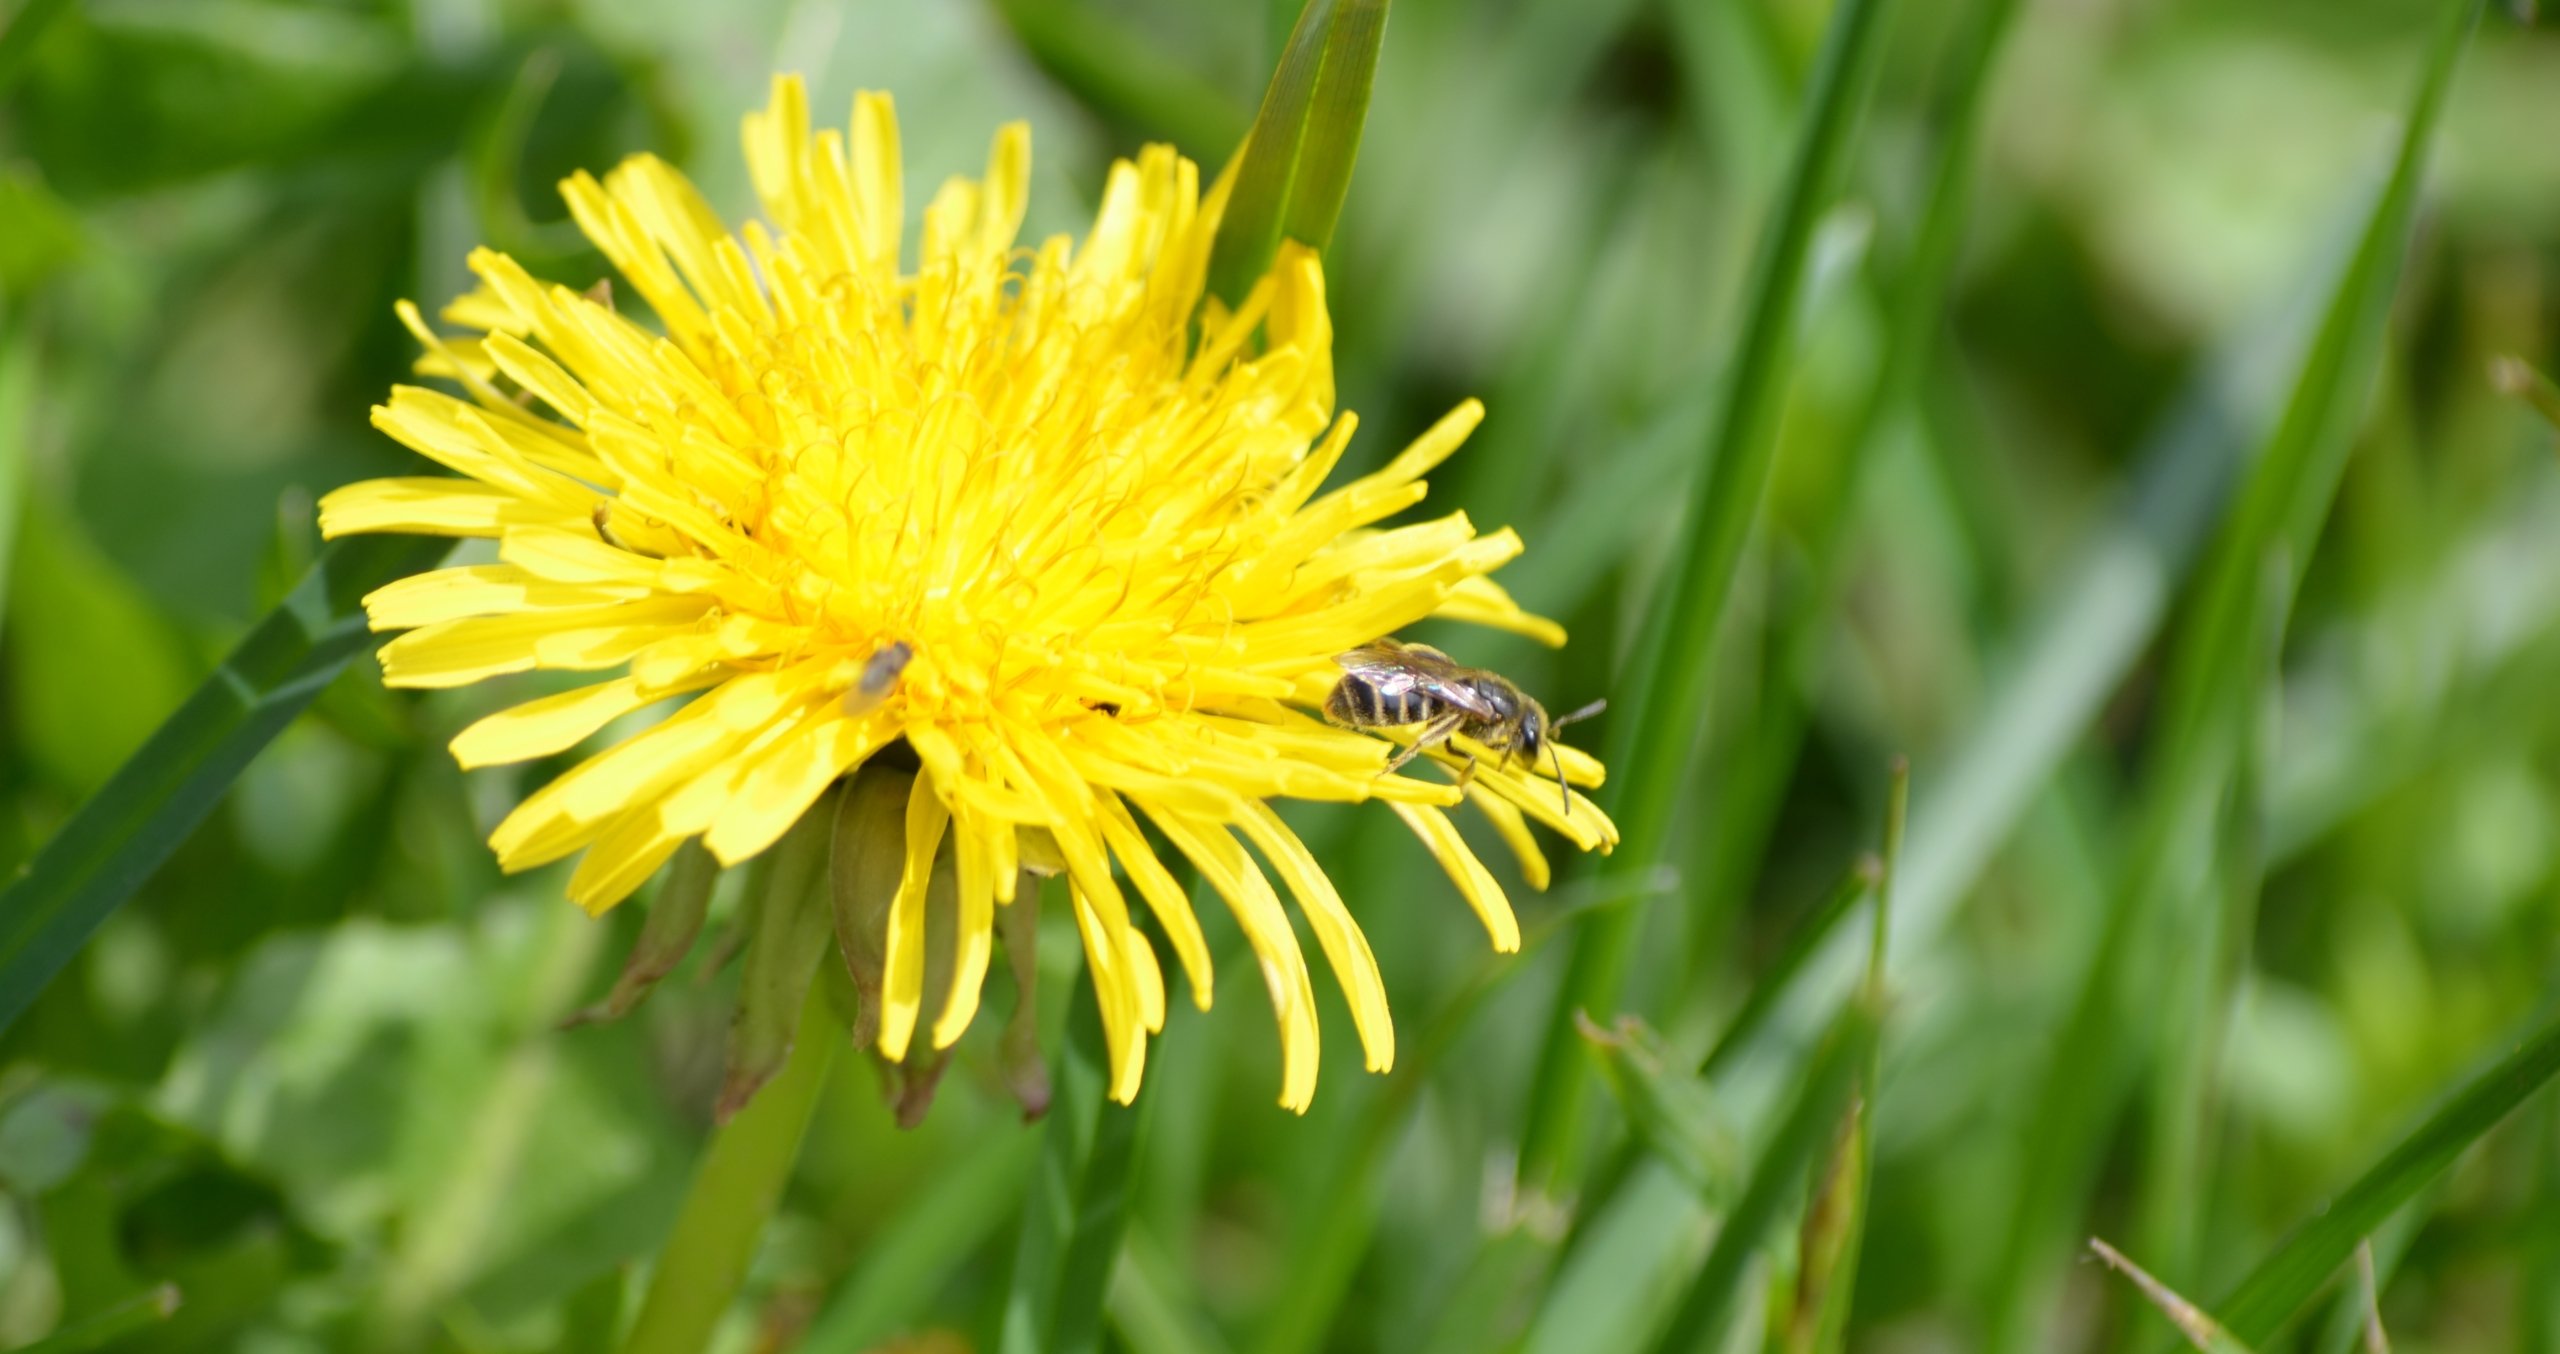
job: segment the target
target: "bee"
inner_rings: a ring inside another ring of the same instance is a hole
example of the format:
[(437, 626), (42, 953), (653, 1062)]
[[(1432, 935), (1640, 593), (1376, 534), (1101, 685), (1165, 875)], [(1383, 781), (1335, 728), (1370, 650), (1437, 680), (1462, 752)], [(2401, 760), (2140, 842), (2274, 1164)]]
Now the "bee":
[[(1464, 667), (1439, 650), (1386, 638), (1340, 655), (1335, 660), (1346, 671), (1327, 696), (1323, 713), (1333, 724), (1356, 729), (1380, 729), (1422, 725), (1420, 735), (1390, 761), (1382, 774), (1392, 773), (1423, 751), (1461, 733), (1488, 748), (1500, 749), (1505, 768), (1515, 750), (1533, 762), (1543, 753), (1551, 757), (1567, 815), (1571, 811), (1561, 757), (1551, 738), (1557, 728), (1601, 713), (1607, 702), (1598, 700), (1561, 718), (1551, 718), (1540, 704), (1511, 681), (1491, 671)], [(1475, 759), (1468, 754), (1457, 781), (1464, 788), (1475, 769)]]

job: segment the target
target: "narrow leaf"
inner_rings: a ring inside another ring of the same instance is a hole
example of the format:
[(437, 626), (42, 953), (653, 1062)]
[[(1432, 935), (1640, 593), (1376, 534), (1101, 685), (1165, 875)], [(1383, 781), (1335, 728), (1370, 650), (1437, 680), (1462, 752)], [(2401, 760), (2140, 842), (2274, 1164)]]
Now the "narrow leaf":
[(2449, 1101), (2334, 1200), (2317, 1209), (2216, 1307), (2226, 1327), (2246, 1342), (2264, 1344), (2281, 1333), (2370, 1233), (2531, 1095), (2560, 1073), (2560, 1017), (2550, 1016), (2509, 1055), (2462, 1085)]
[[(1668, 850), (1672, 818), (1691, 766), (1686, 754), (1704, 717), (1713, 644), (1776, 457), (1779, 410), (1789, 384), (1794, 333), (1810, 269), (1812, 239), (1834, 187), (1865, 101), (1887, 0), (1843, 0), (1834, 12), (1785, 185), (1760, 241), (1724, 402), (1700, 455), (1704, 463), (1673, 571), (1660, 590), (1624, 703), (1611, 714), (1610, 764), (1622, 780), (1615, 811), (1626, 843), (1600, 867), (1612, 885), (1645, 876)], [(1523, 1146), (1522, 1179), (1536, 1189), (1558, 1186), (1576, 1162), (1588, 1072), (1574, 1013), (1615, 1008), (1643, 908), (1631, 900), (1596, 913), (1578, 932), (1567, 976), (1551, 1011), (1530, 1102), (1534, 1108)]]
[(258, 624), (223, 663), (27, 865), (0, 896), (0, 1029), (16, 1019), (113, 911), (131, 896), (197, 826), (250, 761), (372, 641), (359, 604), (364, 594), (394, 578), (428, 567), (452, 547), (443, 539), (364, 535), (330, 545), (282, 605)]
[(1388, 0), (1307, 0), (1274, 72), (1234, 171), (1234, 186), (1220, 225), (1212, 262), (1211, 291), (1231, 301), (1240, 301), (1268, 267), (1280, 243), (1287, 238), (1321, 251), (1326, 248), (1348, 191), (1387, 19)]

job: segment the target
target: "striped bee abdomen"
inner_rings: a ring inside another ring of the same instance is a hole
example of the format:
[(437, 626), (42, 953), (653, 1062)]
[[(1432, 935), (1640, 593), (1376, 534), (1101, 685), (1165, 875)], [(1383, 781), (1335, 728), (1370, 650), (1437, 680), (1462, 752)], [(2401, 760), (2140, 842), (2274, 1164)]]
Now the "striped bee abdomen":
[(1356, 673), (1345, 675), (1330, 691), (1325, 706), (1325, 714), (1336, 723), (1352, 727), (1394, 727), (1427, 722), (1442, 712), (1445, 704), (1425, 691), (1410, 688), (1383, 693), (1375, 683)]

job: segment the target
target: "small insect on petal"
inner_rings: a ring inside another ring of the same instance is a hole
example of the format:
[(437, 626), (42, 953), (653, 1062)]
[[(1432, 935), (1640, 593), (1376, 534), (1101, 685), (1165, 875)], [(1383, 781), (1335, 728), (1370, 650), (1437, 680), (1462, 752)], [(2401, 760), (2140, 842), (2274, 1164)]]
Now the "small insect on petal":
[(893, 690), (914, 656), (912, 647), (904, 641), (893, 641), (874, 652), (866, 662), (861, 676), (852, 690), (848, 691), (843, 702), (847, 713), (858, 716), (876, 710)]

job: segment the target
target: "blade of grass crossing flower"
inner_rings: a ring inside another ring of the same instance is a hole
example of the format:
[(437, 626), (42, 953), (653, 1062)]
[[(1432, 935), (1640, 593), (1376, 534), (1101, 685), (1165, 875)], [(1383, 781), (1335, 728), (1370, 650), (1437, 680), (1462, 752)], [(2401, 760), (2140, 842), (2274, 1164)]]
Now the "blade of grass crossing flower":
[(1020, 1234), (1006, 1298), (999, 1351), (1003, 1354), (1086, 1354), (1099, 1346), (1101, 1308), (1126, 1222), (1138, 1139), (1147, 1098), (1127, 1108), (1111, 1103), (1107, 1095), (1107, 1055), (1090, 972), (1083, 972), (1069, 1001), (1068, 1036), (1057, 1060), (1053, 1098), (1042, 1131), (1042, 1143), (1023, 1211)]
[(655, 1268), (624, 1354), (702, 1354), (737, 1293), (764, 1229), (781, 1196), (835, 1054), (848, 1041), (823, 984), (810, 984), (800, 1009), (797, 1035), (782, 1070), (713, 1134)]
[(1293, 239), (1321, 252), (1329, 244), (1353, 171), (1387, 18), (1388, 0), (1307, 0), (1274, 71), (1237, 164), (1233, 190), (1219, 226), (1211, 267), (1211, 292), (1238, 302), (1267, 268), (1282, 239)]
[(2297, 587), (2349, 452), (2410, 235), (2425, 157), (2457, 56), (2478, 9), (2478, 0), (2456, 0), (2430, 53), (2392, 168), (2301, 365), (2283, 415), (2258, 458), (2209, 558), (2199, 600), (2176, 644), (2128, 864), (2037, 1098), (1988, 1317), (1987, 1348), (2008, 1352), (2037, 1346), (2034, 1310), (2105, 1129), (2129, 1087), (2143, 1029), (2120, 1009), (2138, 961), (2162, 953), (2157, 897), (2176, 852), (2190, 848), (2194, 825), (2222, 795), (2234, 756), (2235, 696), (2253, 693), (2245, 662), (2261, 620), (2267, 562), (2280, 559), (2286, 596)]
[(14, 1021), (102, 923), (176, 850), (253, 758), (359, 654), (374, 643), (359, 604), (361, 596), (391, 579), (429, 567), (451, 548), (449, 540), (367, 535), (328, 546), (281, 606), (253, 628), (224, 662), (42, 849), (0, 896), (0, 1029)]
[(1879, 1011), (1863, 994), (1847, 1006), (1808, 1067), (1784, 1113), (1747, 1174), (1743, 1193), (1725, 1218), (1706, 1257), (1662, 1337), (1652, 1347), (1660, 1354), (1697, 1354), (1721, 1348), (1727, 1326), (1739, 1304), (1755, 1253), (1805, 1186), (1808, 1169), (1835, 1140), (1841, 1116), (1852, 1096), (1878, 1033)]
[[(1677, 566), (1655, 603), (1623, 705), (1611, 717), (1612, 767), (1627, 767), (1615, 812), (1626, 844), (1601, 868), (1614, 883), (1643, 876), (1665, 853), (1668, 826), (1687, 779), (1688, 752), (1703, 716), (1712, 647), (1777, 451), (1777, 428), (1815, 229), (1837, 180), (1869, 86), (1886, 0), (1843, 0), (1834, 12), (1784, 188), (1761, 237), (1724, 404), (1701, 453), (1707, 467), (1690, 508)], [(1574, 1013), (1614, 1010), (1642, 908), (1632, 898), (1591, 918), (1578, 931), (1566, 979), (1548, 1019), (1533, 1090), (1522, 1164), (1523, 1184), (1545, 1191), (1560, 1188), (1576, 1163), (1589, 1071)]]
[(861, 1354), (915, 1321), (951, 1274), (1014, 1217), (1040, 1146), (1041, 1134), (1024, 1129), (1005, 1131), (938, 1168), (919, 1194), (893, 1215), (878, 1238), (864, 1249), (853, 1269), (813, 1323), (800, 1346), (804, 1354)]
[(2547, 1009), (2538, 1018), (2541, 1022), (2509, 1054), (2467, 1081), (2432, 1115), (2333, 1200), (2319, 1207), (2215, 1306), (2225, 1326), (2244, 1341), (2260, 1345), (2277, 1337), (2348, 1259), (2367, 1236), (2560, 1071), (2560, 1014)]

